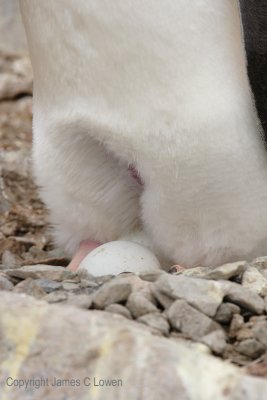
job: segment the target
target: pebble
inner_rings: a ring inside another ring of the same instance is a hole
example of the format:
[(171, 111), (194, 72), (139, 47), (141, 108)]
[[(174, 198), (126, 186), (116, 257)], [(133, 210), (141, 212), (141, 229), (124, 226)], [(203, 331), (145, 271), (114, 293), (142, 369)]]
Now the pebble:
[(4, 264), (5, 268), (16, 268), (21, 263), (21, 259), (10, 251), (9, 250), (5, 250), (2, 256), (2, 263)]
[(117, 304), (113, 303), (115, 304), (111, 304), (106, 307), (105, 306), (105, 311), (112, 313), (118, 314), (126, 318), (131, 319), (132, 319), (132, 316), (129, 310), (124, 306), (120, 304)]
[(237, 341), (242, 341), (246, 339), (250, 339), (253, 338), (253, 334), (251, 329), (249, 329), (246, 325), (242, 327), (241, 328), (237, 333), (236, 336)]
[(142, 316), (137, 319), (137, 321), (143, 323), (151, 328), (156, 330), (158, 331), (165, 336), (169, 336), (168, 335), (170, 331), (170, 326), (165, 316), (162, 314), (158, 312), (154, 312), (154, 313), (147, 314)]
[(55, 290), (62, 288), (62, 283), (60, 282), (55, 281), (50, 279), (46, 279), (45, 278), (41, 279), (36, 279), (35, 282), (38, 286), (42, 288), (46, 293), (49, 293)]
[(4, 272), (10, 276), (15, 277), (22, 279), (32, 278), (33, 279), (40, 279), (44, 278), (49, 279), (56, 281), (61, 281), (76, 276), (74, 273), (66, 269), (65, 267), (48, 265), (37, 264), (37, 265), (24, 266), (19, 268), (13, 269), (8, 269)]
[(233, 316), (229, 330), (229, 337), (234, 338), (237, 336), (238, 331), (242, 328), (244, 324), (244, 320), (243, 316), (238, 314), (234, 314)]
[(87, 287), (93, 288), (98, 287), (98, 284), (95, 282), (91, 280), (85, 279), (81, 279), (80, 283), (80, 287), (83, 288), (89, 288)]
[(265, 351), (265, 347), (258, 341), (255, 339), (247, 339), (237, 344), (235, 347), (238, 352), (254, 359), (258, 357)]
[(58, 303), (64, 301), (65, 301), (69, 298), (68, 297), (67, 293), (61, 290), (57, 290), (59, 291), (55, 291), (48, 294), (42, 299), (45, 300), (50, 303)]
[(35, 282), (35, 280), (29, 277), (25, 280), (17, 284), (13, 290), (14, 292), (21, 293), (25, 293), (30, 295), (38, 299), (40, 299), (46, 296), (46, 292)]
[(222, 303), (219, 307), (214, 318), (215, 320), (216, 321), (223, 324), (229, 324), (231, 321), (234, 314), (239, 314), (240, 312), (240, 307), (234, 304), (230, 303)]
[(129, 297), (127, 301), (126, 307), (130, 310), (131, 314), (136, 318), (141, 317), (141, 316), (149, 313), (158, 312), (158, 308), (141, 292), (132, 292)]
[(66, 303), (69, 305), (70, 305), (83, 309), (89, 309), (91, 306), (93, 301), (93, 297), (92, 295), (80, 294), (77, 295), (71, 294), (69, 295), (68, 295)]
[(65, 290), (69, 291), (73, 291), (77, 290), (76, 291), (80, 289), (80, 285), (76, 283), (71, 282), (67, 282), (65, 280), (62, 284), (62, 288)]
[(216, 282), (203, 279), (184, 276), (180, 275), (176, 276), (172, 275), (164, 274), (157, 280), (155, 284), (159, 291), (166, 295), (175, 299), (183, 299), (185, 300), (194, 307), (208, 316), (213, 317), (216, 313), (217, 310), (223, 299), (224, 295), (221, 285)]
[(216, 267), (198, 267), (187, 269), (182, 272), (182, 275), (195, 277), (214, 280), (227, 280), (234, 277), (239, 275), (246, 269), (248, 265), (246, 261), (240, 261), (233, 263), (229, 263)]
[(159, 277), (160, 276), (166, 272), (162, 270), (154, 270), (156, 271), (144, 272), (138, 274), (138, 275), (142, 280), (151, 282), (155, 282)]
[(242, 286), (262, 296), (266, 296), (267, 294), (267, 280), (265, 276), (255, 267), (250, 266), (247, 269), (244, 273), (242, 277)]
[(202, 343), (206, 344), (214, 353), (219, 355), (223, 353), (227, 345), (226, 340), (225, 333), (221, 330), (216, 330), (206, 335), (200, 339)]
[(168, 296), (164, 294), (154, 285), (153, 284), (151, 291), (154, 297), (157, 301), (165, 310), (169, 308), (172, 304), (174, 300)]
[(258, 341), (264, 345), (267, 350), (267, 321), (259, 321), (252, 327), (252, 331), (254, 336)]
[(250, 264), (252, 267), (258, 268), (256, 269), (261, 270), (267, 269), (267, 256), (263, 257), (259, 257), (253, 260)]
[(221, 288), (224, 292), (225, 296), (225, 300), (229, 301), (242, 307), (254, 313), (259, 314), (263, 314), (265, 310), (265, 304), (263, 299), (256, 293), (244, 287), (239, 284), (229, 281), (217, 281), (221, 286)]
[(185, 334), (192, 339), (199, 339), (213, 331), (221, 330), (220, 325), (215, 322), (210, 318), (204, 314), (194, 308), (185, 301), (183, 300), (176, 300), (167, 311), (166, 314), (173, 328)]
[(9, 281), (9, 280), (4, 274), (0, 274), (0, 290), (5, 290), (9, 291), (13, 289), (14, 285), (13, 283)]
[(126, 302), (132, 290), (131, 284), (127, 282), (123, 282), (123, 280), (112, 280), (99, 288), (95, 293), (93, 302), (95, 307), (98, 309), (103, 309), (110, 304), (115, 303)]

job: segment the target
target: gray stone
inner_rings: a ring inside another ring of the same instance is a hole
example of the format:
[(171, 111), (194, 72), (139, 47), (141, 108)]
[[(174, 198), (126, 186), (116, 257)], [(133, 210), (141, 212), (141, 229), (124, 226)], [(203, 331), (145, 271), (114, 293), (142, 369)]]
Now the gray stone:
[(242, 286), (262, 296), (266, 296), (267, 294), (267, 280), (264, 276), (257, 268), (249, 266), (247, 269), (244, 273), (242, 277)]
[(5, 266), (6, 269), (10, 268), (14, 268), (18, 266), (21, 262), (21, 259), (10, 251), (9, 250), (5, 250), (2, 256), (2, 262)]
[(166, 314), (173, 328), (183, 333), (192, 339), (198, 340), (204, 336), (212, 332), (217, 330), (221, 330), (220, 325), (215, 322), (204, 314), (200, 312), (191, 306), (183, 300), (176, 300), (170, 307), (166, 312)]
[(129, 295), (126, 306), (134, 317), (137, 318), (145, 314), (156, 312), (158, 311), (158, 309), (142, 292), (136, 291), (138, 292), (133, 292)]
[(19, 293), (25, 293), (29, 295), (33, 296), (38, 299), (43, 298), (46, 294), (46, 292), (39, 286), (36, 283), (32, 278), (26, 278), (28, 279), (24, 280), (18, 284), (14, 287), (13, 291)]
[(38, 264), (36, 265), (24, 266), (19, 268), (6, 270), (5, 273), (10, 276), (19, 278), (24, 279), (28, 278), (37, 279), (49, 279), (57, 281), (61, 281), (75, 276), (77, 275), (63, 267), (59, 266), (45, 265)]
[(246, 324), (238, 330), (236, 334), (236, 337), (237, 341), (242, 341), (247, 339), (251, 339), (253, 338), (253, 334), (251, 329), (246, 326)]
[(265, 304), (263, 299), (257, 294), (251, 290), (247, 289), (240, 285), (233, 282), (227, 281), (217, 281), (221, 286), (221, 288), (224, 292), (225, 296), (225, 300), (231, 302), (240, 306), (254, 313), (259, 314), (263, 314), (265, 310)]
[(64, 301), (66, 301), (68, 298), (68, 294), (65, 292), (61, 290), (60, 290), (49, 293), (45, 296), (44, 296), (43, 300), (47, 301), (49, 303), (58, 303)]
[(216, 282), (207, 280), (179, 275), (179, 276), (164, 274), (157, 280), (155, 284), (158, 289), (164, 294), (175, 299), (184, 299), (195, 308), (209, 316), (213, 317), (216, 313), (217, 310), (223, 299), (224, 293), (221, 287), (221, 285)]
[(62, 286), (64, 290), (69, 291), (76, 291), (80, 289), (80, 288), (79, 284), (71, 282), (67, 282), (63, 281)]
[(85, 279), (81, 279), (81, 280), (80, 284), (81, 288), (89, 288), (87, 287), (94, 288), (98, 286), (98, 284), (97, 283), (91, 280)]
[(163, 270), (154, 270), (156, 271), (147, 272), (143, 272), (138, 274), (139, 277), (143, 280), (151, 282), (155, 282), (159, 277), (161, 275), (165, 273)]
[(252, 267), (258, 268), (256, 269), (261, 270), (267, 269), (267, 256), (263, 256), (265, 257), (259, 257), (253, 260), (250, 264)]
[(35, 282), (38, 286), (42, 288), (46, 293), (49, 293), (55, 290), (57, 290), (61, 288), (63, 283), (55, 281), (50, 279), (46, 279), (44, 278), (42, 279), (36, 279)]
[(258, 321), (252, 328), (253, 335), (258, 341), (264, 345), (267, 350), (267, 321)]
[[(244, 399), (251, 400), (266, 400), (266, 387), (265, 389), (266, 380), (258, 377), (249, 376), (245, 376), (240, 382), (238, 386), (236, 386), (236, 388), (231, 394), (229, 398), (229, 400), (244, 400)], [(225, 400), (228, 400), (226, 397)]]
[(166, 318), (163, 314), (154, 312), (154, 313), (144, 315), (138, 318), (138, 322), (144, 323), (145, 324), (150, 327), (154, 330), (158, 331), (165, 336), (168, 336), (170, 330), (170, 326)]
[(157, 287), (153, 285), (151, 290), (154, 297), (157, 301), (164, 309), (168, 309), (174, 301), (175, 300), (166, 295), (161, 292)]
[(201, 342), (205, 344), (216, 354), (223, 354), (227, 344), (226, 343), (225, 333), (221, 330), (216, 330), (206, 335), (200, 339)]
[(8, 99), (12, 99), (17, 96), (21, 94), (32, 94), (32, 78), (25, 79), (25, 77), (20, 77), (20, 76), (9, 73), (4, 73), (2, 72), (0, 76), (0, 99), (6, 100)]
[(240, 307), (234, 304), (230, 303), (222, 303), (219, 307), (214, 318), (215, 320), (216, 321), (222, 324), (229, 324), (231, 321), (234, 314), (239, 314), (240, 312)]
[(12, 290), (14, 286), (12, 282), (10, 282), (10, 281), (4, 274), (0, 273), (0, 290), (8, 290), (6, 291)]
[(229, 337), (234, 338), (237, 336), (238, 332), (242, 327), (243, 329), (244, 323), (244, 319), (242, 315), (238, 314), (234, 314), (233, 316), (229, 330)]
[(265, 350), (265, 349), (264, 345), (255, 339), (247, 339), (239, 343), (235, 346), (236, 350), (242, 354), (243, 354), (254, 359), (260, 356)]
[[(31, 377), (41, 377), (48, 379), (49, 385), (26, 391), (24, 386), (19, 392), (19, 400), (35, 400), (48, 399), (59, 400), (63, 397), (67, 399), (97, 398), (99, 400), (135, 399), (158, 400), (197, 400), (265, 400), (267, 391), (267, 380), (247, 376), (244, 369), (237, 368), (229, 363), (204, 353), (198, 345), (191, 346), (187, 344), (153, 335), (141, 324), (101, 311), (78, 309), (70, 306), (50, 305), (43, 301), (38, 301), (26, 295), (21, 295), (10, 292), (2, 292), (0, 306), (1, 339), (0, 343), (1, 383), (1, 395), (9, 400), (17, 400), (19, 389), (6, 386), (6, 379), (14, 373), (14, 366), (18, 366), (15, 377), (20, 380), (25, 380)], [(84, 377), (96, 377), (96, 379), (114, 379), (118, 386), (112, 387), (107, 385), (90, 387), (84, 385)], [(70, 384), (56, 389), (52, 384), (55, 375), (62, 380), (79, 379), (81, 384), (74, 387)], [(21, 332), (28, 332), (23, 336)]]
[(69, 305), (70, 305), (83, 309), (88, 309), (91, 307), (93, 299), (92, 295), (80, 294), (68, 294), (67, 303)]
[(125, 283), (122, 279), (118, 280), (114, 279), (102, 286), (95, 292), (93, 301), (95, 308), (99, 309), (103, 309), (110, 304), (115, 303), (126, 302), (131, 292), (132, 288), (130, 283), (126, 282)]
[(118, 314), (126, 318), (131, 319), (132, 319), (132, 316), (129, 310), (124, 306), (120, 304), (111, 304), (106, 307), (105, 306), (105, 311), (116, 314)]
[(237, 261), (239, 262), (229, 263), (216, 267), (197, 267), (189, 269), (185, 269), (181, 274), (185, 276), (190, 276), (207, 279), (220, 280), (225, 279), (223, 280), (228, 280), (240, 274), (246, 269), (248, 265), (246, 261)]

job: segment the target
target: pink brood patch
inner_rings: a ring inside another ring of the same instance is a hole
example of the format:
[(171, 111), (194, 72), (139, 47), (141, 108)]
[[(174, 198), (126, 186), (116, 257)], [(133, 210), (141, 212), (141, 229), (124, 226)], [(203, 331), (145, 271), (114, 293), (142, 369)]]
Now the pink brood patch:
[(74, 272), (77, 270), (82, 260), (93, 250), (101, 245), (102, 243), (95, 241), (89, 240), (89, 239), (81, 242), (78, 249), (74, 255), (69, 265), (68, 264), (68, 269)]

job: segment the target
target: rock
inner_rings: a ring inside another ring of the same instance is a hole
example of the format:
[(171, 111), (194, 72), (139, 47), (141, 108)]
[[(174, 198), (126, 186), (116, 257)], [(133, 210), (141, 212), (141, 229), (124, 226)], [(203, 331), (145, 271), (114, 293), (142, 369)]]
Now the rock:
[[(135, 399), (162, 400), (163, 396), (165, 400), (193, 400), (197, 399), (214, 400), (265, 400), (267, 389), (267, 380), (247, 376), (244, 371), (199, 350), (199, 346), (187, 344), (153, 335), (141, 325), (121, 317), (100, 311), (82, 310), (68, 306), (51, 305), (29, 297), (8, 292), (3, 292), (0, 304), (1, 339), (0, 344), (1, 364), (1, 396), (13, 400), (18, 398), (18, 388), (7, 386), (7, 379), (14, 374), (14, 366), (19, 365), (15, 377), (23, 382), (31, 377), (42, 377), (45, 381), (38, 389), (31, 387), (26, 390), (25, 385), (20, 389), (19, 396), (20, 400), (59, 399), (63, 396), (67, 399), (95, 397), (99, 400)], [(99, 383), (101, 379), (114, 379), (114, 385), (93, 386)], [(53, 387), (54, 376), (67, 383), (63, 387)], [(77, 379), (80, 385), (71, 385), (71, 378)], [(91, 387), (86, 386), (86, 377), (91, 377)], [(20, 334), (27, 331), (27, 335)]]
[(148, 314), (139, 317), (137, 321), (145, 324), (150, 327), (154, 330), (158, 331), (165, 336), (168, 336), (170, 330), (170, 326), (166, 318), (163, 314), (156, 312)]
[(159, 277), (161, 275), (165, 273), (163, 270), (154, 270), (156, 271), (145, 272), (139, 273), (138, 276), (143, 280), (151, 282), (155, 282)]
[(253, 260), (250, 264), (251, 266), (257, 268), (255, 269), (262, 270), (267, 269), (267, 256), (263, 257), (259, 257)]
[(88, 288), (88, 287), (92, 288), (96, 288), (98, 285), (97, 283), (91, 280), (85, 279), (81, 279), (81, 280), (80, 284), (81, 288)]
[(189, 277), (180, 275), (176, 276), (172, 275), (164, 274), (157, 280), (155, 284), (158, 290), (164, 294), (175, 299), (184, 299), (195, 308), (209, 316), (213, 317), (216, 313), (217, 309), (223, 300), (224, 293), (221, 287), (221, 285), (216, 282), (202, 279)]
[(0, 100), (3, 100), (12, 99), (22, 94), (32, 94), (32, 78), (30, 77), (27, 79), (24, 77), (17, 76), (13, 74), (9, 73), (1, 73), (0, 78)]
[(248, 289), (247, 289), (240, 285), (230, 281), (217, 281), (221, 286), (221, 288), (224, 292), (225, 296), (225, 300), (231, 302), (240, 306), (254, 313), (259, 314), (263, 314), (265, 310), (265, 304), (263, 299), (257, 294)]
[(106, 307), (105, 306), (105, 311), (116, 314), (118, 314), (126, 318), (131, 319), (132, 319), (132, 316), (130, 312), (126, 307), (121, 305), (122, 304), (111, 304)]
[(93, 300), (93, 295), (79, 294), (72, 295), (74, 294), (69, 294), (67, 298), (67, 304), (70, 305), (83, 309), (88, 309), (91, 307)]
[(0, 290), (8, 290), (6, 291), (12, 290), (14, 286), (12, 282), (9, 281), (9, 280), (4, 274), (0, 273)]
[(202, 343), (206, 344), (215, 354), (223, 354), (224, 351), (226, 347), (226, 342), (225, 333), (221, 330), (216, 330), (206, 335), (200, 339)]
[(126, 306), (134, 317), (137, 318), (145, 314), (156, 312), (158, 312), (158, 308), (141, 292), (132, 292), (129, 297)]
[(2, 262), (5, 266), (6, 269), (10, 268), (14, 268), (21, 264), (21, 260), (18, 256), (14, 254), (10, 251), (9, 250), (5, 250), (2, 256)]
[(254, 267), (248, 267), (246, 271), (244, 273), (242, 277), (242, 286), (262, 296), (266, 296), (267, 294), (267, 279), (262, 275), (264, 274), (260, 273), (258, 269)]
[(67, 293), (61, 290), (57, 290), (59, 291), (55, 291), (48, 294), (42, 299), (46, 301), (49, 303), (58, 303), (64, 301), (65, 301), (69, 298), (68, 297)]
[(65, 282), (65, 280), (62, 284), (63, 289), (67, 291), (76, 291), (80, 289), (80, 288), (79, 284), (71, 282)]
[(238, 332), (244, 325), (244, 320), (243, 316), (238, 314), (234, 314), (233, 316), (229, 330), (229, 336), (230, 338), (234, 338), (236, 337)]
[(198, 340), (204, 336), (212, 332), (217, 330), (221, 330), (220, 325), (215, 322), (204, 314), (200, 312), (188, 304), (183, 300), (176, 300), (170, 307), (166, 312), (166, 314), (173, 328), (183, 333), (192, 339)]
[(18, 284), (17, 284), (13, 290), (18, 293), (25, 293), (29, 295), (33, 296), (38, 299), (39, 299), (45, 296), (46, 294), (46, 292), (39, 286), (36, 283), (32, 278), (28, 278)]
[(222, 303), (219, 307), (214, 318), (215, 320), (216, 321), (222, 324), (229, 324), (231, 321), (234, 314), (239, 314), (240, 312), (240, 307), (234, 304), (230, 303)]
[(242, 327), (241, 328), (237, 333), (236, 336), (237, 341), (242, 341), (247, 339), (251, 339), (253, 338), (253, 334), (251, 329), (249, 329), (246, 325)]
[(38, 264), (36, 265), (24, 266), (19, 268), (6, 270), (5, 273), (10, 276), (19, 278), (24, 279), (30, 278), (35, 279), (48, 279), (56, 281), (61, 281), (76, 276), (75, 274), (68, 270), (64, 267), (59, 266), (45, 265)]
[(254, 359), (260, 356), (265, 350), (265, 349), (264, 345), (255, 339), (246, 339), (239, 343), (235, 346), (236, 350), (242, 354), (243, 354)]
[(261, 343), (265, 346), (265, 349), (267, 349), (267, 321), (258, 321), (252, 328), (253, 336)]
[(62, 287), (62, 283), (49, 279), (41, 278), (43, 279), (36, 279), (35, 282), (38, 286), (42, 288), (46, 293), (49, 293), (56, 290), (60, 289)]
[(154, 285), (153, 285), (151, 289), (152, 293), (154, 297), (157, 301), (165, 310), (169, 308), (174, 301), (173, 299), (168, 296), (164, 294)]
[(131, 283), (125, 282), (123, 278), (116, 280), (112, 280), (101, 287), (97, 290), (94, 296), (94, 300), (93, 301), (95, 308), (99, 309), (103, 309), (110, 304), (115, 303), (126, 302), (132, 290)]
[(229, 263), (222, 265), (218, 267), (198, 267), (186, 269), (181, 274), (185, 276), (190, 276), (207, 279), (220, 280), (228, 280), (242, 273), (247, 267), (247, 261), (238, 261), (240, 262)]

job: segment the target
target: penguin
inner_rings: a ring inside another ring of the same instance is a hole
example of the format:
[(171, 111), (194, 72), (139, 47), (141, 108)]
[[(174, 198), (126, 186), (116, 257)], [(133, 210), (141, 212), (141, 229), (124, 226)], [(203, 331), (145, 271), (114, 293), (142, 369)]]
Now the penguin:
[[(126, 239), (151, 249), (164, 264), (173, 263), (189, 268), (199, 265), (214, 266), (243, 259), (248, 260), (267, 254), (267, 155), (263, 140), (266, 129), (266, 104), (262, 104), (266, 93), (266, 77), (262, 77), (261, 65), (266, 66), (265, 52), (258, 41), (265, 21), (266, 9), (263, 1), (211, 0), (167, 0), (163, 3), (157, 0), (56, 0), (38, 1), (20, 0), (21, 11), (26, 31), (34, 75), (33, 132), (33, 169), (41, 197), (50, 211), (50, 222), (54, 230), (55, 243), (64, 247), (72, 259), (69, 269), (76, 270), (86, 255), (103, 243)], [(265, 13), (250, 11), (261, 4)], [(252, 92), (256, 87), (260, 93), (259, 99)], [(262, 60), (255, 73), (258, 58)], [(261, 19), (261, 27), (257, 26), (257, 18)]]

